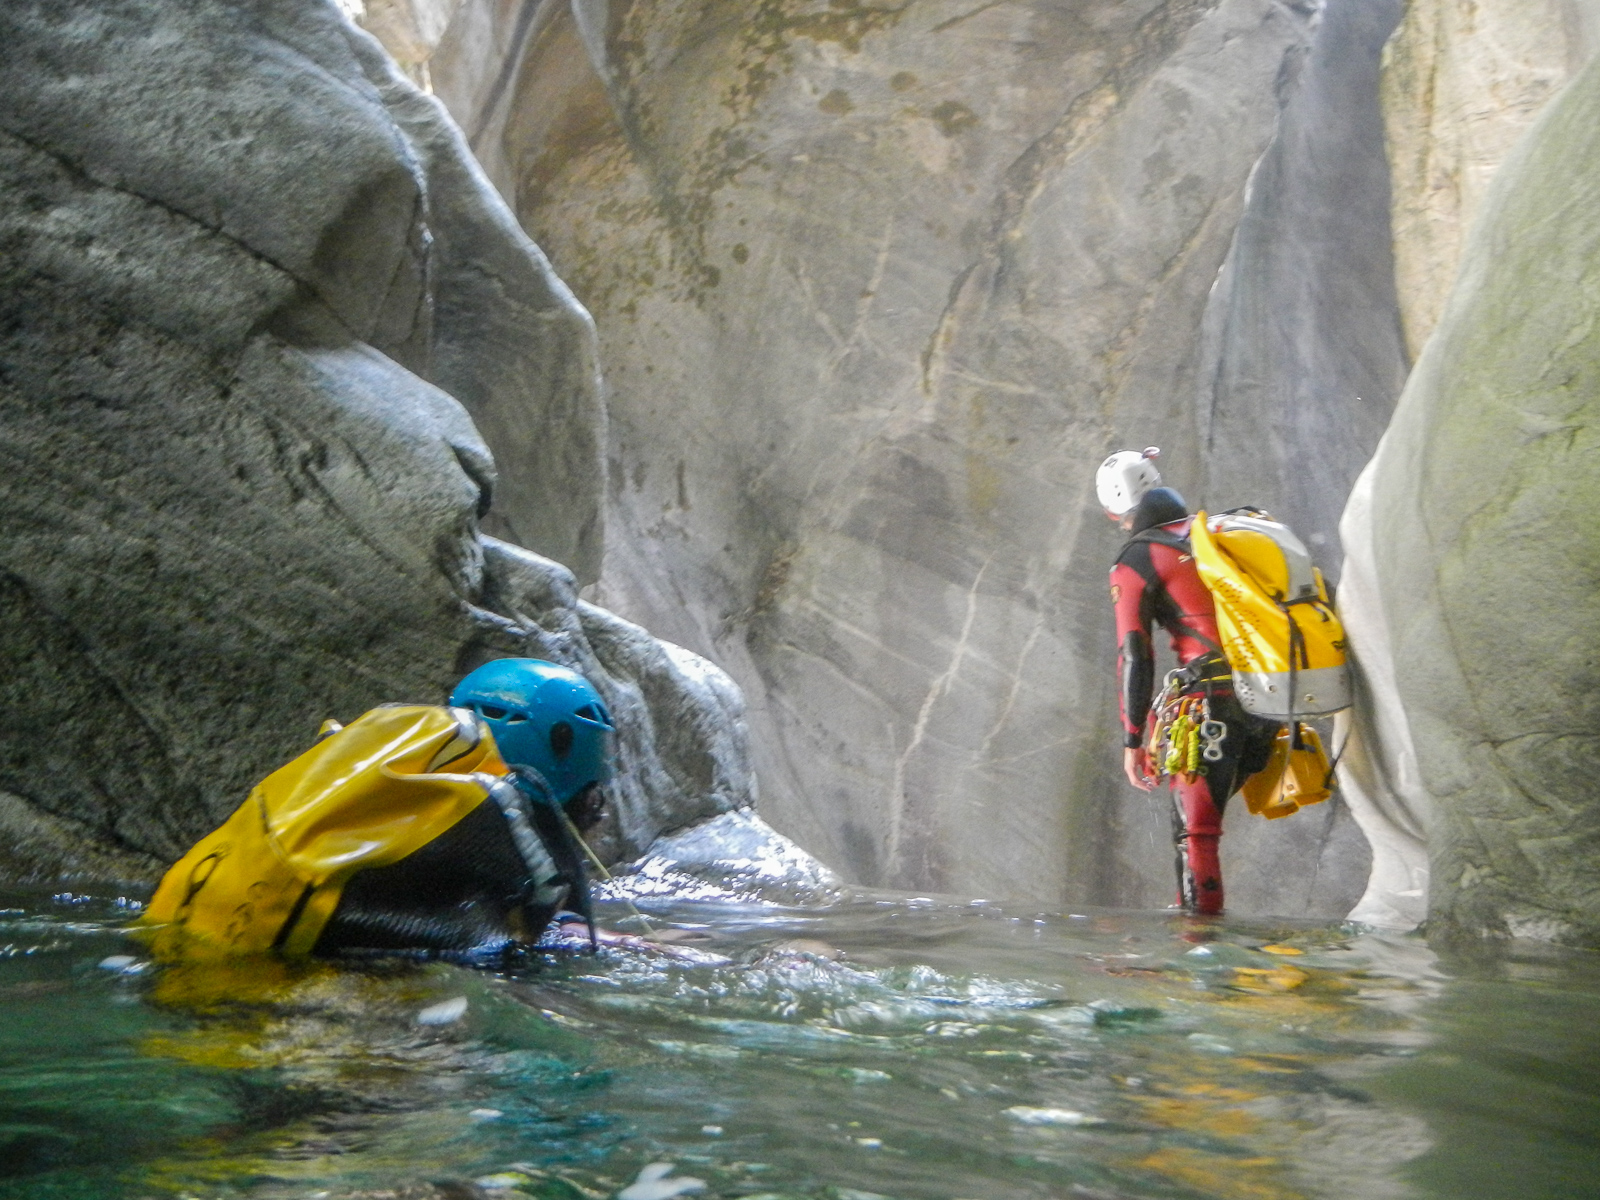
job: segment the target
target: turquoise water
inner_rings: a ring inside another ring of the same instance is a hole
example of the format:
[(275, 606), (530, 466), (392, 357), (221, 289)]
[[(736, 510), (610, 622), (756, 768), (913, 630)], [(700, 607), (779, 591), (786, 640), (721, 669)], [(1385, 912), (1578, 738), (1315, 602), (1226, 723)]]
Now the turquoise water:
[(1285, 923), (1205, 922), (1149, 913), (1050, 914), (942, 899), (859, 895), (813, 908), (653, 897), (646, 906), (661, 924), (688, 932), (693, 959), (620, 951), (542, 960), (503, 974), (438, 964), (343, 969), (255, 964), (154, 969), (116, 928), (129, 916), (113, 896), (0, 895), (0, 1199), (231, 1197), (478, 1196), (586, 1200), (702, 1197), (975, 1200), (1020, 1198), (1573, 1197), (1600, 1195), (1600, 957), (1519, 943), (1470, 957), (1437, 954), (1422, 939)]

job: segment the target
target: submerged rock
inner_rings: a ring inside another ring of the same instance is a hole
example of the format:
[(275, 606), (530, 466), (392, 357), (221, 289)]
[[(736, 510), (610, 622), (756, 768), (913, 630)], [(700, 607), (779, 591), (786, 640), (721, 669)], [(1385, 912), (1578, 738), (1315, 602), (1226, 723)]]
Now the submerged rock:
[(1597, 502), (1595, 431), (1600, 425), (1600, 162), (1600, 63), (1592, 62), (1541, 116), (1498, 172), (1466, 250), (1459, 279), (1344, 522), (1353, 563), (1362, 562), (1360, 590), (1346, 590), (1342, 605), (1370, 687), (1382, 697), (1368, 749), (1391, 823), (1425, 831), (1431, 868), (1430, 925), (1475, 933), (1496, 932), (1600, 945), (1600, 902), (1593, 884), (1600, 829), (1594, 781), (1600, 762), (1600, 674), (1591, 642), (1600, 623), (1599, 548), (1591, 516)]
[(828, 867), (770, 827), (752, 810), (744, 809), (727, 812), (701, 824), (657, 839), (640, 859), (623, 870), (610, 889), (618, 895), (632, 897), (719, 898), (784, 903), (813, 903), (838, 896), (842, 882)]
[(618, 853), (641, 851), (661, 829), (751, 801), (737, 691), (712, 667), (579, 600), (567, 568), (479, 533), (479, 519), (594, 576), (601, 556), (604, 422), (590, 320), (488, 186), (441, 108), (405, 81), (378, 45), (327, 5), (305, 1), (20, 0), (0, 7), (0, 447), (0, 826), (7, 834), (3, 870), (132, 874), (172, 859), (237, 805), (253, 782), (307, 745), (322, 717), (348, 719), (384, 700), (439, 702), (462, 671), (494, 653), (537, 653), (591, 671), (620, 718), (626, 767), (611, 844)]

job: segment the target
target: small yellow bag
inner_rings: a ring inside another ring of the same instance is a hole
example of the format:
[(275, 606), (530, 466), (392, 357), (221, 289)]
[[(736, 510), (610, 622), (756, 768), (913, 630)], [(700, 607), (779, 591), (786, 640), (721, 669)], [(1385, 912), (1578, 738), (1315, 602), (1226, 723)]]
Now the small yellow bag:
[(1332, 793), (1328, 784), (1332, 769), (1317, 732), (1304, 724), (1294, 724), (1280, 730), (1266, 767), (1249, 778), (1241, 790), (1250, 813), (1273, 819), (1289, 816), (1301, 808), (1326, 801)]

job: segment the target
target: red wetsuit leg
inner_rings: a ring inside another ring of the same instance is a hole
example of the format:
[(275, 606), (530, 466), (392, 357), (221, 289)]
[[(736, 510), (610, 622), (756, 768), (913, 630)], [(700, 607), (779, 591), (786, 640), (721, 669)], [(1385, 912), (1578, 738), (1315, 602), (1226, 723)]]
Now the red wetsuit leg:
[(1180, 896), (1180, 904), (1191, 905), (1200, 914), (1214, 915), (1223, 912), (1224, 892), (1220, 862), (1219, 844), (1222, 831), (1222, 813), (1212, 797), (1209, 781), (1202, 775), (1190, 781), (1179, 775), (1171, 783), (1182, 811), (1185, 831), (1185, 852), (1194, 891), (1193, 896)]

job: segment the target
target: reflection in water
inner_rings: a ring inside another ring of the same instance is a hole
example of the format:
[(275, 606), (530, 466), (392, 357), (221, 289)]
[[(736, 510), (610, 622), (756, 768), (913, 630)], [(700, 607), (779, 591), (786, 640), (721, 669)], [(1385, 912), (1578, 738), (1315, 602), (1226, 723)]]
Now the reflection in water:
[(1115, 913), (1034, 915), (991, 904), (857, 894), (807, 908), (668, 894), (659, 873), (638, 900), (657, 921), (696, 937), (674, 957), (617, 952), (538, 959), (503, 973), (394, 962), (350, 967), (258, 961), (152, 968), (115, 928), (128, 914), (109, 903), (15, 894), (0, 921), (0, 1199), (371, 1196), (663, 1200), (673, 1197), (982, 1200), (1021, 1198), (1561, 1197), (1591, 1194), (1600, 1175), (1600, 967), (1592, 955), (1524, 947), (1475, 959), (1437, 957), (1423, 941), (1332, 928)]

